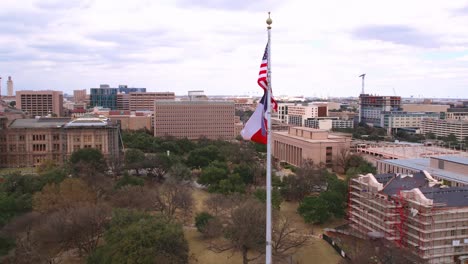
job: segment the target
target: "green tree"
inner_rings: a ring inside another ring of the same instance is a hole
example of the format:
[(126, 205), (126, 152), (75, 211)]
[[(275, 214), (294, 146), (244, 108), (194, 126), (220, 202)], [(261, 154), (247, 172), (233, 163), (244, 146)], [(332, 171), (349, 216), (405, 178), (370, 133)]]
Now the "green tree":
[(29, 211), (32, 209), (32, 194), (42, 189), (46, 181), (40, 177), (28, 175), (22, 175), (18, 173), (8, 175), (4, 177), (4, 182), (0, 184), (0, 227), (1, 227), (10, 221), (14, 217)]
[(233, 173), (237, 173), (241, 177), (243, 182), (246, 184), (252, 184), (254, 179), (254, 171), (252, 167), (245, 163), (242, 163), (240, 164), (234, 168)]
[(190, 169), (182, 163), (175, 163), (171, 168), (169, 171), (170, 179), (176, 182), (182, 182), (191, 181), (192, 177), (192, 173)]
[(125, 186), (143, 186), (145, 182), (143, 179), (137, 177), (131, 176), (126, 173), (125, 173), (123, 177), (117, 181), (114, 188), (117, 190), (120, 189)]
[(133, 211), (121, 210), (117, 210), (114, 214), (108, 229), (104, 235), (106, 243), (89, 256), (88, 263), (93, 264), (110, 264), (139, 263), (143, 264), (148, 263), (166, 263), (183, 264), (188, 263), (188, 244), (184, 236), (183, 230), (181, 225), (171, 222), (166, 218)]
[(198, 213), (195, 218), (195, 225), (197, 229), (200, 233), (203, 233), (209, 221), (209, 220), (214, 219), (214, 216), (213, 216), (207, 212), (200, 212), (202, 213)]
[(241, 178), (238, 174), (233, 174), (228, 176), (228, 178), (220, 180), (218, 184), (213, 184), (209, 186), (208, 190), (211, 192), (216, 192), (224, 194), (237, 193), (244, 193), (245, 191), (245, 185)]
[(13, 247), (14, 249), (15, 244), (14, 240), (12, 238), (1, 235), (0, 236), (0, 257), (6, 255)]
[(84, 148), (73, 152), (69, 159), (73, 172), (76, 174), (88, 174), (103, 173), (107, 170), (107, 166), (106, 161), (101, 151), (97, 149), (91, 148)]
[(135, 169), (135, 170), (138, 176), (140, 173), (140, 169), (142, 168), (142, 164), (145, 158), (145, 156), (144, 152), (138, 149), (128, 149), (125, 153), (125, 164), (127, 169)]
[(209, 166), (203, 169), (201, 174), (197, 181), (198, 183), (209, 187), (211, 185), (215, 185), (219, 184), (220, 180), (227, 179), (229, 171), (227, 167), (224, 163), (224, 167), (222, 164), (216, 163), (214, 163)]
[(329, 210), (329, 206), (326, 200), (321, 197), (305, 197), (298, 207), (298, 213), (304, 218), (305, 222), (310, 223), (323, 223), (328, 220), (331, 216), (331, 212)]
[(187, 160), (187, 165), (192, 168), (202, 168), (207, 166), (212, 162), (217, 160), (221, 161), (225, 160), (221, 157), (219, 149), (215, 146), (213, 145), (209, 145), (202, 148), (200, 148), (196, 149), (190, 152), (188, 157)]
[[(271, 195), (271, 197), (272, 207), (278, 210), (280, 209), (280, 206), (283, 200), (283, 199), (280, 192), (277, 188), (273, 188)], [(266, 190), (264, 189), (257, 189), (254, 193), (254, 195), (257, 199), (263, 203), (267, 202), (266, 201)]]

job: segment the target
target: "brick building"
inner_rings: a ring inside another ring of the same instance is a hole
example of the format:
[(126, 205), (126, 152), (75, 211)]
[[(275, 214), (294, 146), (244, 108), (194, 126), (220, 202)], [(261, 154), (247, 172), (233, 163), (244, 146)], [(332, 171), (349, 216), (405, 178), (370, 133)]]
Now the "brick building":
[(235, 108), (234, 102), (222, 101), (155, 101), (154, 112), (154, 135), (158, 137), (171, 136), (178, 138), (198, 139), (201, 137), (205, 137), (209, 139), (233, 139), (238, 136), (236, 127)]
[(95, 148), (101, 150), (104, 155), (107, 159), (111, 159), (118, 158), (120, 154), (121, 143), (119, 126), (110, 122), (106, 119), (94, 118), (80, 118), (73, 120), (69, 118), (37, 118), (35, 119), (16, 119), (5, 129), (0, 130), (0, 167), (30, 167), (39, 165), (46, 160), (52, 160), (61, 164), (75, 151), (82, 148)]
[(41, 116), (56, 115), (60, 117), (64, 115), (63, 102), (63, 93), (60, 91), (55, 91), (49, 90), (37, 91), (24, 90), (16, 92), (16, 107), (26, 113), (31, 117)]
[(289, 131), (273, 131), (272, 136), (273, 145), (272, 146), (272, 153), (275, 159), (281, 162), (286, 162), (295, 166), (301, 166), (303, 159), (311, 159), (316, 164), (322, 163), (331, 167), (342, 149), (349, 148), (351, 139), (346, 137), (338, 136), (330, 134), (328, 131), (303, 127), (289, 127)]

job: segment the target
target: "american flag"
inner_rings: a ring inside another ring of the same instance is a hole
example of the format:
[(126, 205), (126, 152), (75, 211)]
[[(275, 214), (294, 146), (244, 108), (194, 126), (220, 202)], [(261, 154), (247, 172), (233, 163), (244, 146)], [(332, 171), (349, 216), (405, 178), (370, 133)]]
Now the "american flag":
[[(268, 43), (267, 43), (260, 67), (258, 81), (257, 81), (259, 86), (264, 90), (265, 96), (268, 91)], [(271, 95), (271, 102), (274, 110), (277, 111), (277, 104), (273, 97), (273, 95)], [(266, 108), (267, 104), (265, 104)]]

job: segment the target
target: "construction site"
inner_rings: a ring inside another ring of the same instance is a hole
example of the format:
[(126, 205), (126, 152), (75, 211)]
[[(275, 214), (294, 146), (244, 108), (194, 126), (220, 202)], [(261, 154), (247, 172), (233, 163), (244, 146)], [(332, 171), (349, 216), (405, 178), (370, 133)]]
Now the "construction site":
[(377, 175), (367, 174), (351, 180), (349, 186), (348, 214), (352, 230), (370, 238), (383, 238), (394, 243), (398, 247), (407, 248), (426, 263), (468, 263), (468, 187), (447, 187), (433, 177), (426, 171), (421, 171), (413, 174), (381, 174)]

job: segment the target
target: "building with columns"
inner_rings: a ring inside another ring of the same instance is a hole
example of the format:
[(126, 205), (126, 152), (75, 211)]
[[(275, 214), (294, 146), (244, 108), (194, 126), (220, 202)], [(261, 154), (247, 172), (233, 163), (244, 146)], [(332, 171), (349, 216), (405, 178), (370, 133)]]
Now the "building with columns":
[(52, 160), (62, 165), (74, 151), (84, 148), (95, 148), (100, 150), (107, 159), (114, 159), (120, 156), (121, 143), (120, 128), (118, 124), (110, 122), (109, 120), (100, 118), (79, 118), (72, 120), (69, 118), (37, 118), (33, 119), (16, 119), (9, 126), (4, 129), (0, 129), (0, 167), (30, 167), (37, 166), (47, 160)]
[(304, 127), (289, 127), (288, 131), (272, 131), (272, 138), (273, 143), (272, 148), (272, 153), (275, 159), (280, 162), (286, 162), (295, 166), (301, 166), (304, 159), (311, 159), (316, 164), (322, 163), (329, 167), (333, 165), (342, 149), (348, 149), (350, 146), (351, 138), (329, 134), (329, 131)]

